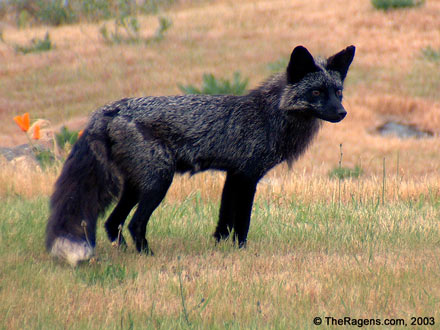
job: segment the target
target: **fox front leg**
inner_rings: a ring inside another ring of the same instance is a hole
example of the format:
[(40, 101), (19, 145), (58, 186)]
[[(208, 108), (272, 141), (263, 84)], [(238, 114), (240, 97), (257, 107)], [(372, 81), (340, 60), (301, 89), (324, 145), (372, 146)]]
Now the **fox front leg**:
[(237, 239), (240, 248), (246, 247), (247, 236), (249, 228), (252, 206), (256, 188), (257, 180), (253, 180), (242, 174), (234, 174), (228, 173), (222, 195), (222, 200), (220, 210), (219, 221), (214, 236), (217, 242), (228, 238), (232, 230), (234, 230), (234, 243)]

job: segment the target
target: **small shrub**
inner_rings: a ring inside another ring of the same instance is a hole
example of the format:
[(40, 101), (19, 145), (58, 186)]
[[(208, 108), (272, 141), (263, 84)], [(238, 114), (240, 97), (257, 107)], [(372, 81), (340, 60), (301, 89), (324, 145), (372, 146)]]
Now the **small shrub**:
[(56, 142), (59, 148), (60, 147), (63, 151), (66, 147), (68, 143), (72, 147), (77, 140), (78, 140), (79, 134), (77, 131), (72, 131), (67, 128), (67, 127), (63, 126), (60, 131), (60, 132), (55, 135)]
[(423, 49), (422, 48), (422, 53), (423, 57), (430, 61), (439, 61), (440, 59), (440, 49), (438, 50), (433, 49), (431, 46), (429, 46)]
[(86, 17), (90, 21), (96, 21), (104, 19), (108, 19), (112, 17), (112, 10), (110, 2), (106, 0), (89, 0), (81, 2), (81, 11), (82, 15)]
[(242, 80), (239, 72), (235, 72), (233, 75), (233, 79), (232, 82), (228, 80), (224, 79), (219, 79), (215, 78), (213, 74), (204, 74), (202, 80), (202, 86), (200, 89), (192, 85), (185, 86), (178, 84), (179, 89), (186, 94), (198, 94), (221, 95), (227, 94), (238, 95), (243, 95), (246, 90), (249, 81), (247, 78)]
[(424, 0), (371, 0), (372, 5), (377, 9), (382, 10), (386, 10), (404, 8), (408, 8), (420, 6), (424, 3)]
[[(114, 28), (110, 31), (108, 30), (106, 25), (103, 25), (100, 30), (101, 35), (105, 41), (109, 44), (134, 43), (138, 43), (142, 41), (142, 39), (139, 32), (140, 28), (138, 19), (136, 17), (128, 15), (124, 16), (124, 15), (117, 18), (114, 23)], [(166, 17), (160, 16), (158, 17), (159, 25), (153, 37), (144, 40), (145, 44), (152, 41), (161, 41), (164, 37), (165, 33), (172, 25), (172, 21)]]
[(38, 20), (42, 23), (56, 26), (64, 24), (72, 23), (77, 21), (77, 16), (75, 12), (71, 8), (68, 1), (62, 0), (49, 0), (51, 1), (43, 0), (37, 1), (38, 9), (36, 12), (36, 16)]
[(50, 36), (48, 32), (46, 32), (44, 39), (34, 38), (31, 41), (29, 45), (25, 46), (19, 45), (15, 45), (14, 47), (16, 52), (25, 54), (42, 52), (51, 50), (54, 46), (50, 40)]
[(111, 31), (107, 30), (107, 26), (103, 25), (100, 30), (101, 35), (105, 41), (109, 44), (134, 43), (138, 43), (141, 39), (139, 32), (139, 23), (136, 17), (127, 16), (121, 17), (115, 20), (113, 30)]
[(23, 28), (29, 26), (32, 20), (32, 18), (28, 11), (26, 10), (21, 10), (17, 16), (16, 21), (16, 23), (19, 28)]
[(363, 171), (361, 167), (357, 165), (353, 168), (345, 167), (337, 167), (330, 171), (329, 173), (329, 177), (331, 178), (335, 178), (343, 180), (343, 179), (350, 178), (358, 178), (362, 175)]
[(38, 147), (35, 147), (34, 153), (37, 160), (41, 168), (44, 170), (50, 167), (55, 164), (56, 159), (54, 153), (50, 150), (43, 149)]
[(168, 18), (163, 16), (159, 16), (158, 18), (159, 22), (159, 26), (156, 31), (155, 35), (153, 39), (156, 41), (159, 41), (163, 39), (164, 37), (165, 32), (172, 26), (172, 21)]

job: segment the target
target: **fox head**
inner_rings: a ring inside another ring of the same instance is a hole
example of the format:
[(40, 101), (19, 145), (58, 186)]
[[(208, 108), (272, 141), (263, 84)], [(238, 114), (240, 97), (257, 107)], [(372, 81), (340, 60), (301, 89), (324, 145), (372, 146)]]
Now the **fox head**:
[(298, 46), (292, 52), (286, 73), (287, 83), (282, 93), (280, 104), (280, 109), (292, 114), (300, 112), (306, 114), (331, 122), (339, 122), (348, 114), (342, 105), (342, 97), (343, 83), (355, 54), (355, 46), (350, 46), (338, 53), (326, 59), (321, 59), (315, 60), (308, 50), (302, 46)]

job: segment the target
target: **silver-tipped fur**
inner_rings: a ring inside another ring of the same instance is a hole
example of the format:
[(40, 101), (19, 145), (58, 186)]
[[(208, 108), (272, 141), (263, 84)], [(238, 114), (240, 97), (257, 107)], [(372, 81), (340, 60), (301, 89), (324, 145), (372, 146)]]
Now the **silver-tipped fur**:
[(285, 161), (290, 165), (305, 151), (318, 131), (322, 121), (340, 122), (347, 113), (342, 104), (343, 83), (355, 53), (355, 46), (350, 46), (325, 60), (315, 60), (306, 48), (299, 46), (293, 50), (285, 72), (274, 77), (259, 87), (242, 96), (226, 95), (191, 95), (127, 98), (109, 104), (96, 110), (83, 134), (74, 145), (57, 180), (50, 204), (51, 212), (46, 229), (46, 246), (52, 255), (65, 259), (73, 266), (91, 257), (96, 243), (96, 225), (99, 218), (115, 199), (119, 201), (105, 224), (109, 240), (123, 246), (125, 241), (119, 229), (124, 224), (132, 209), (137, 205), (137, 209), (127, 226), (139, 253), (152, 254), (146, 236), (146, 228), (150, 217), (166, 195), (176, 173), (195, 173), (207, 170), (218, 170), (227, 172), (220, 208), (218, 224), (214, 233), (216, 241), (227, 239), (232, 231), (239, 247), (246, 246), (254, 197), (259, 180), (273, 167)]

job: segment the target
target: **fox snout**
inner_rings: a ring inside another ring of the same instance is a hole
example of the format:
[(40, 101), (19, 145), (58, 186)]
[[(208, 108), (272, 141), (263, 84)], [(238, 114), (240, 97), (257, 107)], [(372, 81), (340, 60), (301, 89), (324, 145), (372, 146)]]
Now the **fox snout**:
[(319, 104), (312, 107), (312, 112), (314, 116), (322, 120), (330, 122), (335, 123), (339, 122), (343, 120), (347, 114), (347, 112), (343, 106), (340, 100), (335, 97), (330, 97), (325, 101)]
[(322, 116), (321, 119), (334, 123), (335, 123), (339, 122), (343, 120), (347, 114), (347, 112), (342, 106), (338, 108), (337, 108), (335, 112), (331, 114), (327, 114), (327, 116)]
[(323, 120), (330, 122), (335, 123), (339, 122), (343, 120), (347, 114), (346, 110), (344, 109), (342, 105), (340, 105), (340, 106), (329, 111), (327, 109), (327, 111), (315, 113), (315, 116)]
[(347, 116), (347, 111), (343, 108), (339, 109), (338, 112), (339, 120), (337, 121), (340, 121), (345, 118), (346, 114)]

